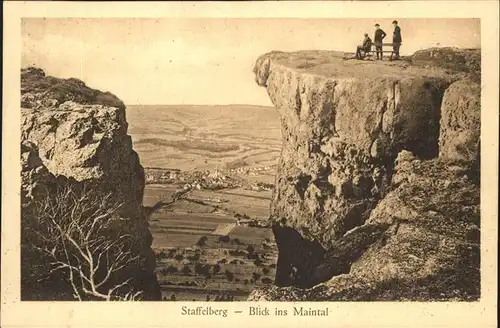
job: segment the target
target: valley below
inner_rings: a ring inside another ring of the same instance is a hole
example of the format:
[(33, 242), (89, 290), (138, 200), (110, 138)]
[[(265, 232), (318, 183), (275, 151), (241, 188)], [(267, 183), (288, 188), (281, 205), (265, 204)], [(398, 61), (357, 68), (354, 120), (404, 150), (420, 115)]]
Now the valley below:
[(161, 287), (162, 299), (166, 301), (218, 300), (222, 301), (245, 300), (255, 287), (274, 283), (278, 253), (272, 231), (267, 222), (277, 160), (281, 147), (279, 119), (275, 109), (268, 107), (235, 105), (237, 106), (128, 106), (129, 132), (145, 169), (146, 185), (143, 204), (148, 214), (149, 227), (153, 237), (152, 247), (156, 256), (156, 276)]

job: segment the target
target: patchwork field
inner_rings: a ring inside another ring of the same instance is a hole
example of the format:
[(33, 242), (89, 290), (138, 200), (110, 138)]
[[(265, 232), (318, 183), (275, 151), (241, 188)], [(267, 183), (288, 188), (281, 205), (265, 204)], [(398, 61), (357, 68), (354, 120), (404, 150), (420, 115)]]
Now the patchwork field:
[[(237, 105), (233, 106), (127, 106), (127, 119), (134, 146), (146, 171), (147, 184), (144, 196), (143, 204), (150, 213), (149, 220), (157, 262), (157, 276), (161, 286), (164, 300), (245, 300), (250, 291), (257, 285), (273, 283), (277, 258), (277, 250), (271, 229), (266, 226), (277, 160), (281, 147), (280, 122), (275, 108)], [(192, 189), (184, 198), (171, 202), (173, 195), (187, 185)], [(195, 172), (216, 172), (210, 183), (204, 180), (204, 175)]]
[[(149, 217), (150, 229), (153, 235), (153, 247), (157, 256), (157, 276), (161, 284), (164, 300), (170, 300), (174, 294), (175, 300), (206, 300), (207, 296), (212, 299), (221, 295), (225, 295), (233, 300), (244, 300), (254, 286), (273, 282), (277, 257), (277, 251), (270, 227), (251, 227), (238, 224), (235, 210), (244, 211), (248, 218), (264, 218), (268, 212), (270, 192), (260, 192), (236, 189), (230, 192), (197, 190), (184, 199), (180, 200), (169, 206), (162, 207)], [(174, 186), (160, 185), (147, 185), (144, 200), (145, 206), (153, 206), (163, 197), (167, 198), (176, 191)], [(217, 199), (219, 202), (209, 203), (211, 199)], [(205, 205), (200, 204), (199, 200), (204, 200)]]
[(241, 167), (249, 167), (274, 165), (281, 149), (281, 135), (279, 118), (276, 110), (271, 107), (240, 105), (214, 106), (178, 105), (138, 106), (127, 106), (127, 119), (129, 123), (129, 133), (132, 137), (134, 149), (139, 153), (143, 167), (179, 168), (186, 171), (195, 170), (233, 169)]

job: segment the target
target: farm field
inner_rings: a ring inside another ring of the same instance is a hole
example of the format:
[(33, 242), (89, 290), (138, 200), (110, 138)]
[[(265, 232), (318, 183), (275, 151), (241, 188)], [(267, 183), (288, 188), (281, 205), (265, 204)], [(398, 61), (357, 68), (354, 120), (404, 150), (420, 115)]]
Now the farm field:
[[(234, 300), (244, 300), (255, 285), (273, 283), (277, 258), (277, 251), (271, 229), (267, 227), (251, 227), (239, 225), (234, 211), (248, 210), (249, 217), (266, 217), (268, 210), (270, 192), (253, 192), (245, 190), (233, 190), (229, 193), (225, 191), (213, 191), (197, 190), (185, 198), (169, 206), (162, 207), (151, 215), (149, 219), (153, 240), (153, 247), (157, 256), (157, 276), (162, 287), (162, 293), (165, 300), (170, 300), (174, 294), (175, 300), (207, 300), (207, 295), (213, 299), (218, 295), (229, 295)], [(151, 206), (170, 193), (174, 192), (175, 188), (163, 185), (147, 185), (143, 203)], [(210, 199), (225, 199), (230, 198), (224, 203), (209, 203)], [(192, 200), (208, 200), (206, 205), (202, 205)]]
[[(189, 199), (199, 200), (216, 207), (225, 214), (231, 216), (235, 222), (233, 217), (235, 213), (245, 214), (251, 217), (263, 219), (267, 218), (269, 211), (269, 206), (271, 198), (271, 191), (258, 191), (246, 190), (242, 188), (226, 189), (216, 191), (210, 190), (196, 190), (191, 193)], [(143, 204), (145, 206), (152, 206), (175, 192), (180, 187), (171, 185), (164, 185), (152, 184), (146, 186)], [(193, 213), (214, 212), (213, 207), (198, 204), (194, 202), (186, 201), (179, 201), (175, 207), (175, 213), (184, 213), (189, 214)]]
[(191, 105), (128, 105), (127, 110), (128, 132), (132, 137), (134, 148), (140, 156), (141, 162), (144, 167), (178, 168), (185, 171), (198, 170), (233, 169), (243, 167), (250, 167), (275, 165), (281, 149), (281, 131), (279, 117), (277, 111), (271, 107), (244, 105), (221, 105), (213, 106)]
[[(133, 146), (139, 156), (146, 173), (146, 186), (143, 200), (153, 238), (153, 246), (157, 259), (157, 278), (160, 283), (164, 300), (235, 300), (244, 300), (255, 286), (273, 283), (276, 268), (277, 252), (273, 234), (267, 222), (277, 160), (281, 149), (281, 135), (279, 118), (276, 110), (270, 107), (239, 105), (217, 106), (160, 106), (127, 106), (128, 133), (132, 136)], [(174, 202), (174, 195), (187, 187), (190, 192)]]

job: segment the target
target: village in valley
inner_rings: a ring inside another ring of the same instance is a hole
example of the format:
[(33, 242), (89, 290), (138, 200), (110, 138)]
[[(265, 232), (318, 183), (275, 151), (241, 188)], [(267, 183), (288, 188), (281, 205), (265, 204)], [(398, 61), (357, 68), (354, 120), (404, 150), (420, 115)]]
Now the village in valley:
[[(127, 114), (130, 122), (129, 130), (144, 167), (146, 183), (143, 202), (153, 239), (152, 247), (156, 255), (156, 275), (161, 288), (163, 300), (201, 300), (245, 300), (254, 287), (274, 283), (278, 253), (273, 233), (268, 220), (277, 162), (281, 146), (281, 132), (278, 114), (273, 108), (260, 106), (131, 106)], [(253, 122), (254, 129), (242, 129), (238, 122), (244, 120)], [(242, 111), (253, 114), (241, 115)], [(149, 123), (153, 121), (159, 121), (153, 125)], [(158, 153), (159, 144), (162, 150)]]

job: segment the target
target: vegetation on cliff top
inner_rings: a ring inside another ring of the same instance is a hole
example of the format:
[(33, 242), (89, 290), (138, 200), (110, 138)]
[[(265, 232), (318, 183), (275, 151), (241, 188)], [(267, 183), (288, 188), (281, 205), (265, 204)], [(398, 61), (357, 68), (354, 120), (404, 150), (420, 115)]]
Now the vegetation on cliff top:
[(104, 92), (90, 88), (82, 81), (74, 78), (64, 79), (49, 76), (48, 77), (42, 69), (32, 67), (21, 69), (21, 108), (38, 108), (41, 104), (55, 106), (61, 104), (67, 101), (72, 101), (80, 104), (97, 105), (102, 105), (120, 108), (126, 108), (122, 101), (110, 92)]

